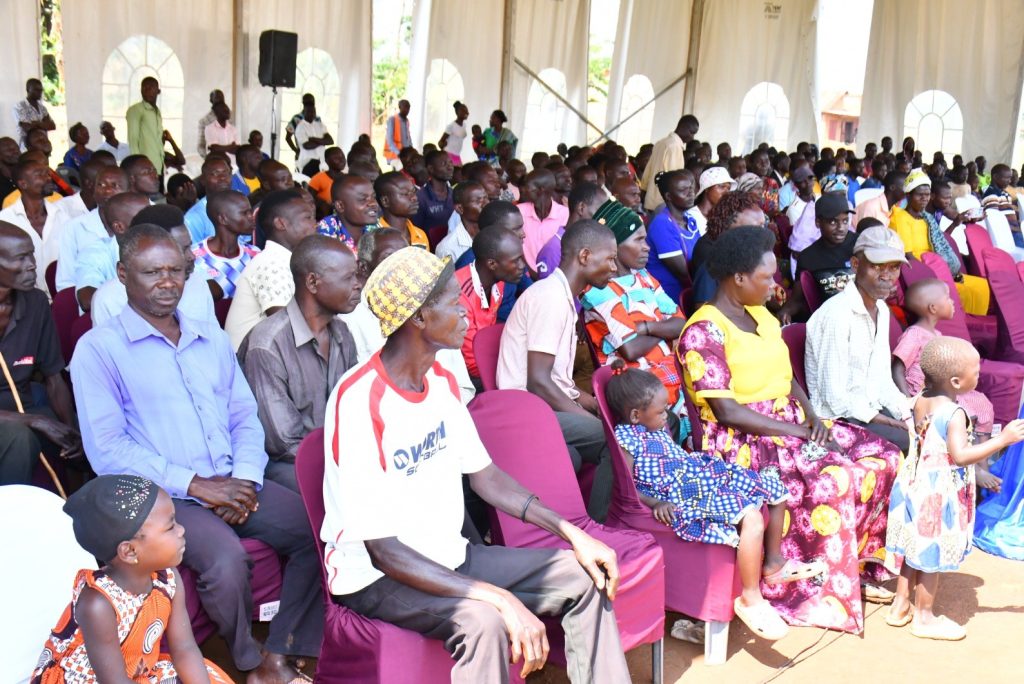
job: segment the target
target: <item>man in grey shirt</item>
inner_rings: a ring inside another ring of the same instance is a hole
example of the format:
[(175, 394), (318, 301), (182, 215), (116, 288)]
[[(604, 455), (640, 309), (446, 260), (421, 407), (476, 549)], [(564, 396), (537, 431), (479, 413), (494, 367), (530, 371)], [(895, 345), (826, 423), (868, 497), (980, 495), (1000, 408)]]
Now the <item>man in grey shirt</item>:
[(312, 431), (323, 426), (328, 396), (341, 377), (357, 360), (355, 342), (347, 327), (336, 315), (351, 312), (360, 301), (361, 284), (354, 255), (342, 242), (325, 236), (313, 235), (303, 239), (292, 253), (290, 263), (295, 286), (295, 296), (286, 306), (256, 325), (243, 341), (238, 351), (239, 362), (257, 401), (259, 419), (265, 431), (265, 447), (269, 458), (265, 477), (298, 492), (294, 469), (295, 454), (303, 438)]

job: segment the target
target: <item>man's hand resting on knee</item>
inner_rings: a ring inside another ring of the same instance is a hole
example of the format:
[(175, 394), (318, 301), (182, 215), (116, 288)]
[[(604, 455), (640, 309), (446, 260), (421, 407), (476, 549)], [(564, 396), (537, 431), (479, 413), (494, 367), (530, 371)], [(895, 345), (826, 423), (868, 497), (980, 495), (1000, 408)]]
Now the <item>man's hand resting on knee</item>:
[(196, 475), (188, 487), (188, 495), (197, 499), (229, 524), (236, 525), (245, 522), (250, 512), (254, 512), (258, 507), (255, 484), (247, 480), (220, 476), (205, 478)]

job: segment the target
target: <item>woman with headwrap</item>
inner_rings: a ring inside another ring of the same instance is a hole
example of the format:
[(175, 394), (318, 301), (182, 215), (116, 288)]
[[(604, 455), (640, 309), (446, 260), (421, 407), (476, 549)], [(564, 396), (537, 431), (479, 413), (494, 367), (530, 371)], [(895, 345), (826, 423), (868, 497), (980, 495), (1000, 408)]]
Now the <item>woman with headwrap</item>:
[(924, 171), (917, 169), (908, 175), (903, 187), (906, 200), (906, 207), (895, 207), (890, 218), (890, 228), (896, 232), (903, 241), (908, 257), (920, 258), (924, 252), (933, 252), (939, 255), (947, 265), (953, 277), (965, 312), (971, 314), (983, 315), (988, 312), (990, 296), (989, 286), (985, 278), (963, 274), (960, 259), (953, 247), (943, 234), (934, 217), (926, 209), (931, 197), (931, 180)]
[(640, 217), (617, 201), (607, 200), (592, 217), (612, 230), (618, 243), (617, 272), (605, 288), (590, 288), (581, 296), (586, 330), (600, 364), (605, 365), (620, 357), (629, 366), (647, 370), (659, 378), (668, 391), (670, 403), (675, 406), (679, 398), (681, 381), (674, 359), (674, 346), (683, 328), (685, 321), (677, 303), (667, 296), (658, 282), (646, 269), (650, 248), (646, 240), (646, 230)]

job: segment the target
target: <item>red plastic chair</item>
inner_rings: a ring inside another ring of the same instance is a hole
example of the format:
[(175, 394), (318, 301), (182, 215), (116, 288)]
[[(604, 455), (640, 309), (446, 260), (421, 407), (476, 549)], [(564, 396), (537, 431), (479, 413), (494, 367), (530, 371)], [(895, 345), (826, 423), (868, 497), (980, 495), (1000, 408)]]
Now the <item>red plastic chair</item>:
[[(260, 621), (260, 613), (262, 605), (279, 600), (282, 582), (282, 568), (281, 559), (271, 547), (255, 539), (241, 539), (242, 546), (248, 554), (253, 564), (251, 572), (250, 584), (253, 592), (253, 621)], [(217, 627), (202, 607), (197, 588), (197, 578), (194, 571), (183, 565), (178, 567), (179, 578), (186, 588), (186, 608), (196, 641), (200, 643), (216, 633)]]
[(51, 301), (57, 292), (56, 283), (56, 276), (57, 262), (53, 261), (47, 266), (45, 272), (45, 280)]
[(501, 336), (504, 326), (502, 322), (478, 330), (472, 342), (474, 355), (482, 384), (485, 391), (497, 389), (496, 376), (500, 347)]
[(75, 322), (79, 317), (79, 310), (74, 288), (66, 288), (55, 295), (51, 304), (51, 314), (54, 320), (59, 343), (66, 363), (70, 363), (73, 350), (72, 337), (72, 329)]
[(87, 332), (93, 327), (90, 313), (88, 312), (80, 316), (72, 323), (70, 333), (70, 349), (72, 357), (79, 340)]
[[(729, 625), (734, 615), (733, 602), (741, 589), (736, 569), (736, 550), (724, 545), (695, 543), (682, 540), (668, 527), (655, 520), (647, 507), (640, 501), (632, 474), (614, 435), (614, 418), (605, 398), (605, 390), (611, 377), (611, 368), (600, 368), (593, 374), (592, 383), (613, 462), (615, 485), (606, 525), (643, 531), (651, 534), (662, 549), (665, 558), (666, 576), (671, 579), (666, 584), (665, 607), (706, 622), (705, 641), (705, 665), (723, 664), (727, 656)], [(690, 417), (695, 429), (701, 425), (695, 411)]]
[[(627, 651), (642, 644), (653, 644), (653, 681), (660, 684), (662, 678), (665, 590), (665, 564), (662, 550), (649, 533), (630, 529), (617, 529), (596, 523), (587, 516), (582, 497), (574, 484), (575, 477), (561, 431), (553, 412), (543, 400), (529, 393), (517, 390), (501, 390), (480, 395), (469, 407), (480, 436), (494, 463), (534, 493), (549, 507), (617, 552), (621, 581), (615, 603), (615, 612), (623, 649)], [(570, 548), (563, 540), (535, 526), (524, 523), (514, 516), (491, 509), (492, 534), (498, 543), (512, 547), (547, 548)], [(549, 640), (560, 644), (552, 650), (552, 661), (562, 663), (561, 630), (549, 628)], [(684, 576), (673, 576), (672, 584), (699, 592), (699, 588), (692, 587)], [(529, 426), (529, 440), (522, 440), (523, 426)]]
[(820, 289), (811, 272), (805, 270), (800, 273), (799, 284), (801, 288), (808, 307), (809, 313), (813, 314), (824, 302)]
[(936, 278), (935, 272), (922, 261), (912, 257), (908, 262), (902, 265), (900, 269), (900, 280), (904, 292), (913, 284), (922, 280)]
[(995, 351), (997, 334), (997, 324), (995, 316), (970, 315), (965, 313), (951, 273), (945, 261), (935, 253), (927, 252), (922, 255), (922, 262), (931, 268), (934, 274), (948, 285), (950, 296), (954, 302), (954, 318), (948, 321), (938, 321), (937, 328), (942, 334), (957, 336), (975, 345), (983, 357), (990, 358)]
[(220, 326), (223, 330), (233, 299), (222, 298), (214, 301), (214, 312)]
[(986, 270), (990, 275), (992, 271), (999, 270), (1017, 274), (1018, 263), (1014, 261), (1012, 256), (1003, 250), (997, 247), (991, 247), (982, 249), (982, 260)]
[(792, 323), (783, 327), (781, 331), (782, 338), (788, 347), (793, 376), (806, 394), (807, 390), (804, 361), (805, 357), (806, 335), (806, 323)]
[(1021, 308), (1021, 302), (1024, 302), (1024, 287), (1015, 271), (994, 270), (989, 272), (988, 280), (996, 306), (995, 307), (998, 329), (995, 358), (999, 360), (1024, 363), (1024, 312)]
[(323, 428), (310, 433), (299, 446), (295, 462), (297, 480), (321, 560), (322, 588), (326, 597), (326, 605), (323, 641), (314, 680), (321, 684), (417, 684), (449, 681), (452, 662), (441, 641), (428, 639), (414, 632), (377, 620), (368, 619), (331, 600), (327, 586), (326, 570), (323, 563), (325, 546), (319, 538), (324, 516), (323, 485), (325, 462)]
[(981, 277), (987, 277), (987, 271), (983, 262), (982, 254), (985, 248), (991, 248), (994, 246), (988, 233), (984, 227), (977, 224), (970, 224), (965, 227), (965, 238), (968, 245), (969, 254), (967, 259), (968, 273), (974, 275)]
[(1024, 262), (1018, 262), (1016, 265), (1016, 270), (1021, 281), (1024, 282)]

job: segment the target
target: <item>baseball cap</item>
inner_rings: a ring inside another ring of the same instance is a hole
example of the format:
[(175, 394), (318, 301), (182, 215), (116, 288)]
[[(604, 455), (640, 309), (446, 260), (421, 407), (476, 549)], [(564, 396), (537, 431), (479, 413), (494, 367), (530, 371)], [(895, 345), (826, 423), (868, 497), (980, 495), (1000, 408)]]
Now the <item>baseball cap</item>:
[(884, 226), (873, 226), (860, 232), (854, 247), (854, 254), (863, 254), (866, 259), (872, 263), (879, 264), (897, 262), (906, 263), (905, 248), (901, 239), (894, 231)]
[(709, 188), (726, 183), (730, 184), (730, 190), (736, 189), (736, 183), (730, 176), (727, 170), (724, 167), (714, 166), (708, 168), (701, 174), (698, 191), (694, 197), (698, 197)]
[(815, 217), (827, 220), (831, 220), (845, 213), (851, 213), (846, 195), (842, 193), (824, 193), (815, 203)]

